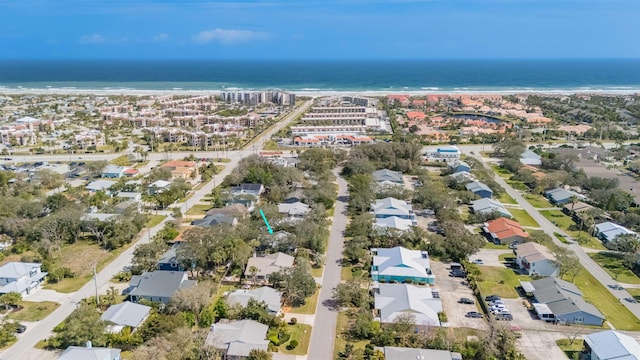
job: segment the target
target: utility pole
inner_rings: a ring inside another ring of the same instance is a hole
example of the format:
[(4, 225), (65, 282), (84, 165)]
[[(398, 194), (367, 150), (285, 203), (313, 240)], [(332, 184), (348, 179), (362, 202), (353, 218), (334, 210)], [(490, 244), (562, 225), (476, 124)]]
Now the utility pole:
[(100, 303), (98, 291), (97, 275), (96, 270), (96, 264), (94, 264), (93, 267), (93, 272), (95, 288), (96, 296), (96, 304), (98, 307)]

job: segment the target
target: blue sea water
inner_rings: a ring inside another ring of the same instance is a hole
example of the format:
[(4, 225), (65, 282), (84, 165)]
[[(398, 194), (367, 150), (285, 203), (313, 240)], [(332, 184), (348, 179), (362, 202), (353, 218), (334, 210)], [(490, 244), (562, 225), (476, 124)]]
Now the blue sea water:
[(11, 89), (60, 89), (105, 90), (127, 89), (134, 90), (178, 90), (277, 89), (308, 92), (368, 92), (420, 92), (427, 93), (450, 92), (467, 92), (586, 91), (630, 92), (640, 90), (640, 59), (625, 60), (464, 60), (446, 61), (442, 60), (388, 61), (114, 61), (0, 61), (0, 88)]

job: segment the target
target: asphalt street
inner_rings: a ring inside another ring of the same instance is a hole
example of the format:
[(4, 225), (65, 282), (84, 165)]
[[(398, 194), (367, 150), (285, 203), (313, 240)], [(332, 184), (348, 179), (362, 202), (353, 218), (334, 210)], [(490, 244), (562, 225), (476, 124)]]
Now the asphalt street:
[(344, 243), (344, 232), (347, 222), (346, 212), (348, 199), (347, 183), (339, 174), (337, 170), (333, 172), (337, 176), (338, 190), (338, 196), (335, 206), (334, 214), (325, 261), (325, 265), (316, 312), (315, 321), (312, 332), (309, 349), (308, 360), (320, 360), (333, 359), (336, 334), (337, 316), (337, 311), (332, 307), (333, 293), (333, 289), (341, 282), (341, 262)]

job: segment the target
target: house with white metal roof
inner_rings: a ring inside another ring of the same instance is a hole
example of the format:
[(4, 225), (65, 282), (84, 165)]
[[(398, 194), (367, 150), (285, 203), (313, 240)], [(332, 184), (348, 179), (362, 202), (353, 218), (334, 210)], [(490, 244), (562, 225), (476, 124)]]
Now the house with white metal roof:
[(373, 262), (371, 270), (371, 276), (373, 281), (388, 282), (394, 281), (399, 282), (410, 282), (431, 284), (435, 284), (435, 277), (432, 272), (427, 251), (405, 249), (404, 247), (395, 247), (393, 248), (375, 248), (371, 249), (373, 256)]
[(595, 225), (596, 232), (596, 236), (604, 242), (608, 242), (615, 241), (618, 236), (623, 235), (633, 235), (638, 236), (637, 233), (630, 230), (625, 227), (612, 222), (604, 222), (599, 224)]
[(127, 301), (123, 302), (123, 303), (112, 305), (101, 315), (101, 320), (105, 321), (110, 324), (107, 327), (107, 332), (112, 333), (120, 333), (125, 326), (134, 329), (142, 325), (149, 314), (151, 307)]
[(442, 303), (439, 297), (439, 292), (435, 289), (431, 287), (423, 287), (407, 284), (394, 284), (376, 283), (373, 289), (374, 297), (375, 319), (382, 323), (392, 323), (399, 317), (403, 315), (410, 315), (414, 316), (416, 325), (421, 326), (440, 326), (438, 314), (443, 310)]
[(223, 319), (212, 326), (205, 342), (209, 345), (221, 350), (224, 354), (224, 358), (228, 360), (245, 359), (253, 349), (258, 350), (267, 351), (269, 342), (266, 338), (268, 326), (252, 320), (247, 320), (231, 321)]
[(471, 202), (471, 208), (474, 213), (479, 214), (484, 214), (497, 213), (503, 217), (512, 218), (512, 214), (498, 201), (493, 199), (486, 198), (482, 198)]
[(640, 360), (640, 343), (630, 336), (614, 330), (609, 330), (590, 334), (584, 336), (584, 351), (590, 360)]

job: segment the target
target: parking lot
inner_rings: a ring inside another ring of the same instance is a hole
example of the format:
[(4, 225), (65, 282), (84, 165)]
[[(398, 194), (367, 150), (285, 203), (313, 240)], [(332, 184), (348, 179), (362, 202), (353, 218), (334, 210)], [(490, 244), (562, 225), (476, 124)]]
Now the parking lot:
[(472, 311), (481, 311), (477, 305), (463, 304), (457, 302), (462, 296), (476, 301), (472, 291), (467, 285), (461, 284), (466, 281), (462, 278), (449, 277), (449, 265), (436, 261), (432, 261), (431, 264), (433, 273), (436, 277), (436, 286), (439, 290), (443, 308), (447, 316), (450, 327), (465, 327), (486, 330), (488, 327), (484, 319), (464, 317), (466, 313)]
[(470, 256), (469, 259), (471, 262), (477, 259), (482, 260), (483, 265), (490, 266), (496, 266), (500, 267), (505, 265), (501, 260), (500, 262), (499, 256), (503, 254), (513, 254), (513, 250), (487, 249), (481, 249), (475, 254)]

